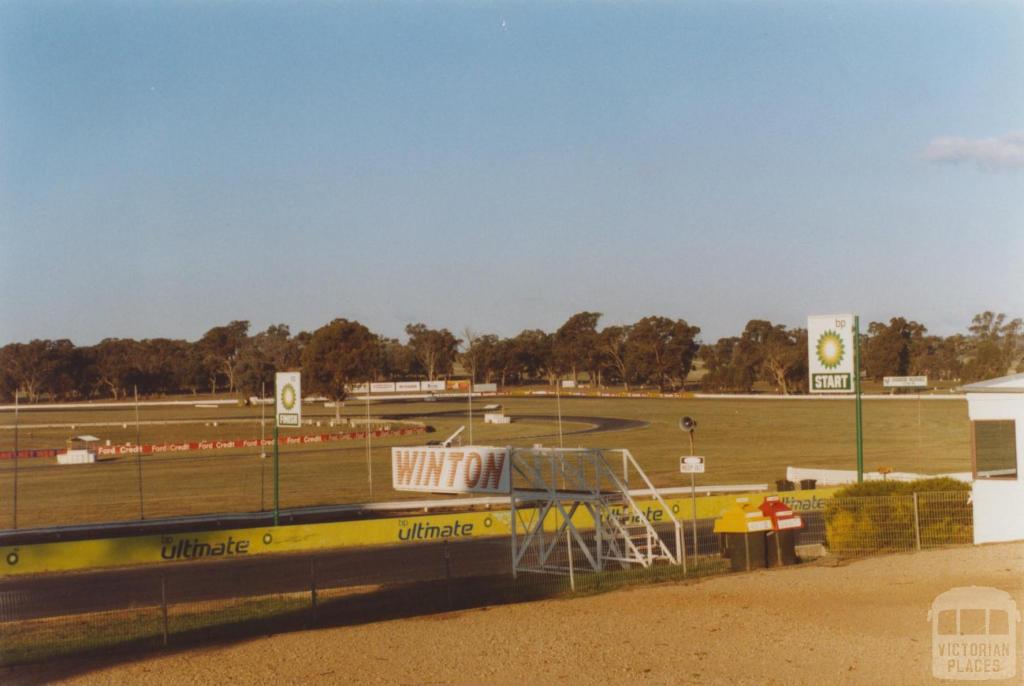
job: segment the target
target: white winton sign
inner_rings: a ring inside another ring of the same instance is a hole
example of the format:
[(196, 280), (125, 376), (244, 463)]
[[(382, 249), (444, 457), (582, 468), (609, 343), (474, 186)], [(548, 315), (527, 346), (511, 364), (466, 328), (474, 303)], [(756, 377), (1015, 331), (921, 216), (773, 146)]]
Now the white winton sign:
[(392, 447), (392, 466), (393, 486), (394, 490), (452, 494), (471, 493), (504, 494), (509, 493), (509, 449), (504, 447), (470, 446), (451, 448), (436, 446), (419, 447)]
[(851, 314), (808, 316), (808, 345), (809, 389), (811, 393), (854, 393), (854, 365), (855, 345), (853, 329), (855, 316)]

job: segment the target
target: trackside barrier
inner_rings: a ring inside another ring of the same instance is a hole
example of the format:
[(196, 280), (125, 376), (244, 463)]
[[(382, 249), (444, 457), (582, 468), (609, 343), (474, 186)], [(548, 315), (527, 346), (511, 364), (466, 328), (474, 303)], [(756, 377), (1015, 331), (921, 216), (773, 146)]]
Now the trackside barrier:
[[(492, 537), (508, 537), (511, 532), (508, 510), (483, 512), (386, 518), (342, 522), (113, 538), (0, 547), (0, 577), (8, 576), (206, 559), (241, 557), (281, 552), (294, 553), (327, 549)], [(667, 498), (661, 503), (649, 499), (637, 500), (637, 504), (654, 526), (663, 526), (670, 520), (664, 506), (684, 519), (691, 510), (689, 498)], [(781, 493), (779, 498), (798, 513), (824, 509), (835, 488)], [(736, 500), (733, 495), (697, 497), (697, 518), (712, 519)], [(573, 524), (582, 529), (593, 529), (593, 520), (584, 510), (573, 516)], [(554, 530), (557, 525), (553, 513), (545, 521), (545, 530)], [(749, 498), (756, 507), (768, 494), (754, 494)], [(620, 516), (629, 514), (623, 509)]]
[[(419, 517), (404, 521), (405, 542), (417, 544), (314, 551), (297, 555), (267, 555), (257, 564), (175, 564), (135, 570), (130, 574), (93, 573), (17, 576), (0, 579), (0, 665), (45, 661), (62, 656), (109, 655), (112, 648), (148, 651), (206, 645), (211, 642), (321, 627), (341, 626), (579, 593), (590, 594), (638, 584), (679, 580), (726, 573), (732, 565), (721, 557), (720, 542), (705, 520), (696, 540), (687, 540), (689, 568), (668, 564), (593, 572), (585, 570), (580, 547), (568, 546), (570, 576), (542, 574), (510, 575), (511, 551), (506, 538), (474, 538), (466, 527), (491, 513), (474, 513), (458, 526), (445, 525), (439, 533), (462, 537), (437, 540)], [(968, 492), (830, 499), (827, 511), (806, 513), (804, 520), (826, 521), (829, 545), (859, 554), (971, 543), (971, 511)], [(189, 541), (187, 536), (163, 541), (165, 556), (186, 558), (250, 554), (262, 545), (262, 540)], [(314, 526), (258, 530), (283, 546), (298, 548)], [(124, 541), (93, 542), (115, 547)]]
[[(813, 480), (822, 485), (844, 485), (857, 483), (858, 476), (856, 470), (847, 470), (804, 468), (789, 466), (786, 472), (786, 479), (795, 483), (805, 480)], [(958, 472), (931, 474), (927, 474), (907, 472), (891, 472), (883, 474), (876, 472), (865, 472), (862, 477), (866, 481), (897, 481), (906, 482), (929, 478), (946, 477), (970, 484), (974, 478), (971, 472)]]
[[(273, 446), (273, 439), (208, 439), (210, 440), (174, 442), (157, 444), (98, 446), (95, 449), (97, 455), (103, 457), (113, 457), (139, 454), (186, 453), (215, 450), (246, 449)], [(281, 445), (303, 445), (345, 441), (365, 440), (366, 431), (356, 431), (288, 436), (280, 438)], [(391, 428), (376, 430), (371, 433), (371, 438), (382, 438), (426, 433), (426, 425), (416, 425), (395, 429)], [(54, 457), (65, 449), (42, 449), (18, 450), (17, 458)], [(13, 459), (15, 455), (14, 451), (0, 451), (0, 459)]]

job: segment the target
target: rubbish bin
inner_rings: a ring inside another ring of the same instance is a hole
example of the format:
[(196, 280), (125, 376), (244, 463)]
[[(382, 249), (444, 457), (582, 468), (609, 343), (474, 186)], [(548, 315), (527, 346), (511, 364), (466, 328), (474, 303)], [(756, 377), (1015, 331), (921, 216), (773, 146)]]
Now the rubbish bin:
[(816, 479), (804, 479), (800, 481), (800, 486), (801, 490), (812, 490), (816, 489)]
[(766, 563), (769, 567), (790, 565), (795, 564), (799, 561), (796, 555), (795, 549), (797, 533), (804, 525), (800, 516), (795, 514), (791, 509), (776, 496), (767, 496), (759, 508), (763, 515), (771, 521), (772, 527), (766, 538)]
[(789, 491), (795, 490), (795, 483), (787, 479), (780, 479), (775, 482), (776, 486), (776, 490), (780, 492)]
[(730, 560), (730, 566), (733, 571), (748, 571), (766, 566), (766, 533), (772, 529), (771, 519), (749, 504), (749, 499), (744, 497), (736, 499), (736, 504), (723, 512), (715, 522), (714, 532), (721, 535), (722, 555)]

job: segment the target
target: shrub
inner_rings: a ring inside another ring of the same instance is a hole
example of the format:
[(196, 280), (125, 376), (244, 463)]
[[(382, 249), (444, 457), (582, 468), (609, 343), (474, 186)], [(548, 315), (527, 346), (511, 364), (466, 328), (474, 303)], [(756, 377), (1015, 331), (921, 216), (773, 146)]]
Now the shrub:
[(908, 482), (902, 481), (867, 481), (843, 487), (835, 493), (836, 498), (899, 495), (910, 495), (914, 493), (941, 492), (970, 492), (971, 484), (947, 477), (931, 477)]
[(944, 477), (907, 482), (885, 481), (866, 482), (842, 488), (829, 503), (824, 513), (827, 545), (833, 552), (855, 554), (888, 550), (911, 550), (917, 546), (914, 523), (913, 493), (918, 493), (918, 527), (921, 547), (927, 547), (970, 542), (972, 538), (972, 512), (969, 500), (970, 485)]

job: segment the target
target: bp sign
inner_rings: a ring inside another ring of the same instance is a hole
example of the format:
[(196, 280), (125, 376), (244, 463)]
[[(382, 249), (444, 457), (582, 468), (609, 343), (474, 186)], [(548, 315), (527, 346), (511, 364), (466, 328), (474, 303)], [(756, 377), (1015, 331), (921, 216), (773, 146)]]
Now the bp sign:
[(301, 426), (301, 375), (297, 372), (277, 372), (276, 377), (276, 426), (281, 427), (296, 427)]
[(809, 389), (811, 393), (854, 393), (854, 358), (855, 352), (854, 329), (854, 315), (850, 314), (815, 316), (808, 317)]

